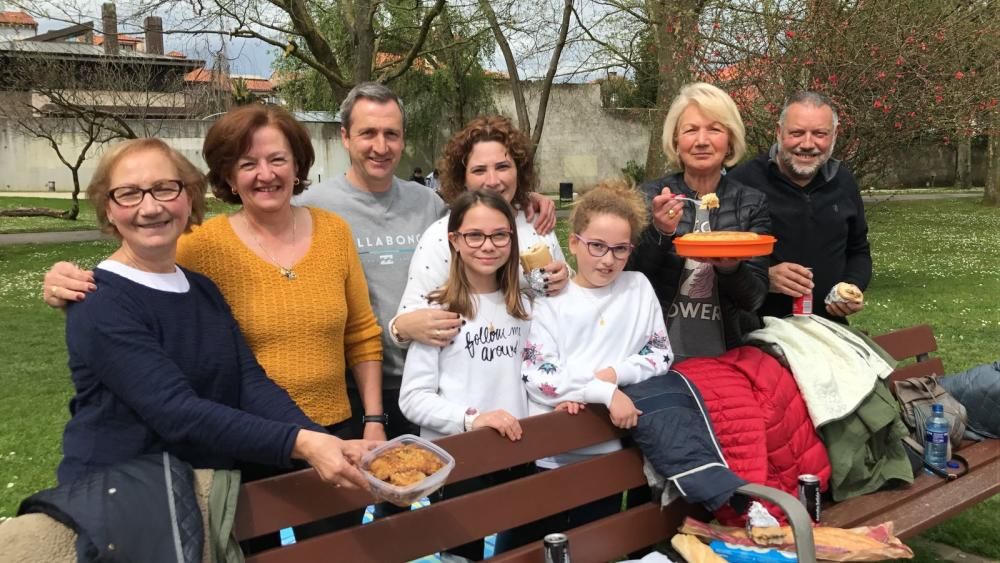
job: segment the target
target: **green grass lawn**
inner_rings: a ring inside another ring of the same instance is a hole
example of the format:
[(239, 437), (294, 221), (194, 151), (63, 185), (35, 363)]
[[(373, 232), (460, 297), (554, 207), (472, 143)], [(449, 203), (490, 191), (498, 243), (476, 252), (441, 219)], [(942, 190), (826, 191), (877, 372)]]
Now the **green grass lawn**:
[[(0, 217), (0, 234), (15, 233), (48, 232), (86, 230), (92, 230), (97, 229), (96, 217), (92, 205), (81, 194), (80, 201), (80, 212), (76, 220), (69, 220), (51, 217)], [(0, 197), (0, 209), (31, 208), (39, 207), (61, 210), (69, 210), (72, 205), (72, 201), (68, 199), (58, 199), (31, 197), (5, 197)], [(236, 206), (229, 205), (210, 196), (207, 200), (208, 209), (207, 215), (235, 210)]]
[[(90, 230), (97, 229), (96, 218), (93, 208), (82, 194), (80, 200), (80, 212), (76, 220), (70, 220), (52, 217), (0, 217), (0, 234), (11, 233), (46, 232), (61, 231)], [(69, 210), (72, 205), (72, 201), (68, 199), (58, 199), (31, 197), (6, 197), (0, 197), (0, 209), (31, 208), (48, 208), (60, 210)]]
[[(868, 307), (853, 319), (854, 324), (875, 333), (926, 322), (935, 327), (946, 369), (953, 372), (1000, 358), (1000, 266), (1000, 210), (984, 208), (969, 200), (949, 201), (891, 202), (868, 208), (876, 276), (866, 295)], [(113, 250), (113, 241), (56, 245), (0, 246), (0, 380), (4, 387), (0, 399), (0, 517), (13, 515), (20, 500), (37, 490), (52, 485), (60, 451), (60, 434), (68, 415), (67, 402), (71, 395), (62, 330), (62, 314), (45, 308), (40, 299), (41, 277), (52, 262), (68, 258), (90, 267)], [(995, 497), (922, 535), (923, 539), (943, 542), (988, 557), (1000, 560), (1000, 545), (993, 539), (1000, 528), (1000, 497)], [(921, 561), (934, 561), (921, 540), (915, 541)], [(566, 243), (565, 225), (560, 225), (559, 238)]]

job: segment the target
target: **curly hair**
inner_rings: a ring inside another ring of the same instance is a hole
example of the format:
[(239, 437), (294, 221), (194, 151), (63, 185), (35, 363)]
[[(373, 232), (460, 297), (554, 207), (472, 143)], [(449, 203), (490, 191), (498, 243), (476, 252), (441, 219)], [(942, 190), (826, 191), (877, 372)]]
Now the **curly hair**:
[(191, 227), (201, 223), (206, 209), (205, 196), (207, 184), (205, 176), (187, 158), (159, 138), (139, 138), (121, 142), (108, 149), (101, 158), (86, 190), (86, 195), (91, 202), (95, 211), (98, 226), (102, 232), (122, 238), (117, 229), (108, 219), (107, 210), (110, 201), (111, 177), (116, 167), (125, 156), (144, 151), (158, 151), (172, 163), (191, 201), (193, 208), (184, 232), (190, 231)]
[(573, 205), (569, 220), (572, 233), (579, 234), (585, 230), (594, 216), (604, 214), (614, 215), (628, 221), (631, 231), (631, 243), (637, 245), (641, 231), (648, 225), (648, 212), (645, 198), (630, 181), (623, 179), (612, 179), (602, 181), (579, 198)]
[(228, 203), (241, 204), (241, 198), (229, 184), (229, 180), (240, 158), (250, 150), (254, 135), (258, 130), (267, 126), (274, 126), (283, 133), (289, 144), (296, 167), (297, 184), (293, 187), (293, 194), (298, 195), (309, 185), (308, 174), (315, 160), (315, 155), (308, 131), (286, 110), (278, 106), (251, 104), (232, 109), (219, 118), (209, 129), (203, 145), (203, 157), (209, 168), (207, 176), (215, 196)]
[(516, 166), (517, 176), (517, 187), (511, 204), (518, 209), (525, 209), (528, 204), (528, 194), (536, 190), (538, 178), (535, 168), (534, 152), (530, 139), (514, 126), (507, 117), (496, 115), (476, 117), (449, 140), (438, 163), (437, 168), (440, 174), (440, 192), (445, 201), (450, 203), (467, 190), (465, 183), (467, 159), (473, 148), (478, 143), (495, 141), (503, 145)]

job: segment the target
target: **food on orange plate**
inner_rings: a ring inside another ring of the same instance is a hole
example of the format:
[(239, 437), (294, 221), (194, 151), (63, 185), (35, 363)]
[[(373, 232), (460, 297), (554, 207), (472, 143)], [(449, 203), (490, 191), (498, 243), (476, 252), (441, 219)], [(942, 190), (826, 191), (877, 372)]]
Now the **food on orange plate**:
[(526, 272), (546, 267), (553, 260), (551, 254), (547, 245), (542, 242), (538, 242), (520, 254), (520, 259), (523, 270)]
[(374, 476), (383, 481), (397, 486), (404, 487), (417, 483), (436, 472), (444, 466), (443, 461), (435, 454), (418, 446), (412, 444), (409, 444), (387, 450), (376, 457), (371, 463), (369, 469)]
[(739, 241), (746, 241), (759, 239), (761, 235), (751, 232), (725, 231), (711, 231), (707, 232), (694, 232), (683, 235), (681, 239), (686, 241), (697, 240), (711, 241), (716, 242)]
[(708, 193), (700, 198), (701, 202), (699, 207), (702, 209), (714, 209), (719, 208), (720, 204), (718, 196), (714, 193)]

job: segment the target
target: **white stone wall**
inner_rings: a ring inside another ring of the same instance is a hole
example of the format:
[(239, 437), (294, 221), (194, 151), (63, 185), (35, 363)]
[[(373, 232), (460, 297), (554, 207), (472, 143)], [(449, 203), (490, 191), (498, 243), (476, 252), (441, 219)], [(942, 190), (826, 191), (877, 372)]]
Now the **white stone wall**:
[[(45, 140), (25, 135), (11, 122), (0, 118), (0, 191), (46, 191), (47, 181), (55, 181), (56, 191), (72, 191), (72, 177), (68, 168), (60, 162), (55, 152)], [(144, 131), (147, 135), (160, 137), (202, 169), (206, 169), (201, 154), (202, 142), (211, 122), (194, 120), (173, 120), (147, 125), (146, 130), (140, 122), (132, 124), (136, 131)], [(346, 170), (350, 161), (339, 140), (339, 124), (307, 123), (316, 154), (316, 163), (310, 172), (310, 179), (315, 182)], [(71, 121), (67, 121), (65, 132), (60, 138), (60, 147), (67, 159), (74, 162), (86, 139), (75, 127)], [(81, 190), (85, 188), (105, 147), (97, 146), (90, 149), (87, 160), (81, 168)]]
[[(649, 133), (642, 116), (616, 110), (604, 110), (601, 105), (600, 88), (598, 84), (554, 84), (549, 99), (547, 113), (537, 154), (537, 160), (540, 176), (540, 191), (548, 193), (558, 193), (559, 182), (573, 182), (575, 192), (584, 192), (602, 179), (621, 176), (621, 170), (629, 159), (641, 163), (645, 162)], [(499, 82), (494, 95), (494, 103), (500, 113), (509, 117), (516, 122), (516, 111), (509, 87)], [(539, 90), (536, 83), (528, 84), (528, 110), (533, 127), (537, 109)]]

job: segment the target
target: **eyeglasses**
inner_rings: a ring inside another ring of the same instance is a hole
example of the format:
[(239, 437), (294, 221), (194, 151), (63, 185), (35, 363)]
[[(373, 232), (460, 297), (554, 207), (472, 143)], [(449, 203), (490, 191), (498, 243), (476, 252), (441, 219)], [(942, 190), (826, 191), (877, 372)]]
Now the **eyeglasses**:
[(480, 248), (488, 238), (495, 247), (505, 247), (509, 245), (512, 239), (512, 235), (510, 231), (498, 231), (488, 235), (480, 231), (472, 231), (466, 232), (454, 231), (454, 233), (460, 235), (468, 246), (472, 248)]
[(178, 180), (166, 180), (157, 183), (149, 188), (142, 188), (135, 186), (122, 186), (114, 188), (109, 191), (109, 198), (121, 207), (132, 207), (140, 204), (147, 193), (155, 200), (162, 202), (168, 202), (177, 199), (183, 190), (184, 184)]
[(589, 254), (593, 257), (604, 257), (610, 250), (615, 259), (626, 259), (634, 248), (633, 244), (625, 244), (610, 246), (602, 242), (589, 240), (577, 234), (572, 235), (585, 244)]

